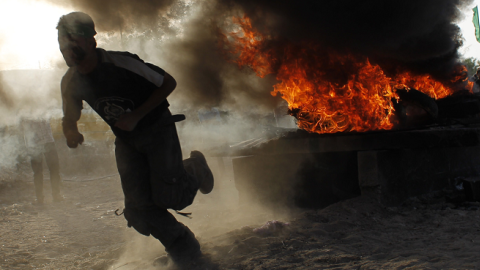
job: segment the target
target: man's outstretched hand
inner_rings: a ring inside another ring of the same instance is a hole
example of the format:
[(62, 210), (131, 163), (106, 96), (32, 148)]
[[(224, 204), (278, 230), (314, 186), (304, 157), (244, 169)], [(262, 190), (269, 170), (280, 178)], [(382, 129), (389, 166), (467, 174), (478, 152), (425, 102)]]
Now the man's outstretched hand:
[(67, 145), (70, 148), (75, 148), (79, 145), (77, 144), (82, 144), (84, 141), (84, 137), (81, 133), (74, 131), (70, 131), (65, 134)]
[(114, 126), (122, 130), (128, 131), (132, 131), (136, 126), (138, 122), (140, 119), (135, 114), (130, 112), (131, 113), (126, 113), (120, 116), (116, 122)]

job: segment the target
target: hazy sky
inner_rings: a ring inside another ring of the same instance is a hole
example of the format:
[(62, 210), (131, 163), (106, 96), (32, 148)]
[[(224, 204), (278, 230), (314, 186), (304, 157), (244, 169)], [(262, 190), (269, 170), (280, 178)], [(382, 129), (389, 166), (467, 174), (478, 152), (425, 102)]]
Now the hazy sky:
[(59, 17), (69, 11), (42, 2), (37, 0), (0, 0), (0, 69), (28, 69), (49, 68), (53, 59), (61, 56), (58, 50), (57, 39), (57, 33), (55, 27)]
[(464, 46), (459, 51), (466, 57), (472, 57), (480, 59), (480, 43), (476, 41), (475, 34), (475, 29), (473, 23), (473, 13), (472, 8), (476, 6), (480, 6), (480, 0), (475, 0), (472, 6), (469, 10), (465, 12), (464, 20), (458, 24), (462, 31), (465, 41)]
[[(57, 62), (61, 59), (56, 39), (56, 31), (55, 27), (59, 17), (71, 11), (67, 9), (54, 6), (44, 3), (39, 0), (0, 0), (0, 70), (9, 69), (49, 69)], [(480, 45), (475, 38), (472, 20), (473, 14), (471, 10), (475, 5), (480, 5), (480, 0), (475, 0), (473, 5), (465, 12), (464, 20), (459, 23), (465, 39), (464, 45), (459, 51), (466, 57), (474, 57), (480, 60)]]

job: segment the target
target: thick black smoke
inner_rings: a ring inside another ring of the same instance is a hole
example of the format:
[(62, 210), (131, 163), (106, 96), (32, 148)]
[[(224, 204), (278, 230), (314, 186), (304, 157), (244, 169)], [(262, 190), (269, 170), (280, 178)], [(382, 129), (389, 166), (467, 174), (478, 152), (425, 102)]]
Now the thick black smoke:
[(273, 46), (283, 42), (315, 41), (326, 51), (349, 52), (369, 57), (371, 61), (381, 65), (385, 69), (392, 71), (398, 68), (404, 68), (419, 73), (430, 73), (438, 79), (446, 79), (458, 61), (459, 56), (457, 50), (462, 44), (460, 28), (454, 23), (461, 19), (462, 9), (473, 1), (469, 0), (361, 0), (333, 0), (329, 1), (307, 0), (300, 1), (280, 0), (227, 0), (224, 2), (241, 8), (252, 20), (253, 26), (259, 29), (262, 33), (273, 37)]
[[(327, 55), (330, 51), (358, 54), (381, 66), (388, 74), (404, 68), (417, 73), (429, 73), (443, 81), (448, 81), (454, 67), (459, 61), (458, 49), (462, 42), (459, 28), (455, 23), (461, 15), (461, 9), (472, 2), (472, 0), (334, 0), (327, 1), (309, 0), (298, 1), (284, 0), (215, 0), (193, 1), (171, 0), (133, 0), (71, 0), (68, 4), (76, 11), (84, 11), (92, 16), (99, 31), (121, 31), (126, 42), (134, 42), (144, 52), (129, 50), (142, 56), (161, 58), (168, 63), (164, 68), (176, 77), (181, 90), (192, 104), (208, 107), (218, 106), (224, 103), (233, 104), (241, 91), (245, 99), (253, 104), (266, 104), (272, 106), (277, 102), (269, 94), (273, 80), (258, 80), (245, 70), (239, 70), (222, 56), (217, 45), (218, 31), (226, 21), (231, 21), (232, 16), (241, 16), (245, 14), (251, 18), (254, 26), (261, 32), (271, 37), (270, 47), (281, 48), (283, 43), (317, 42), (322, 49), (311, 53)], [(172, 26), (172, 21), (184, 20), (181, 30)], [(47, 0), (64, 6), (66, 1)], [(168, 42), (158, 41), (163, 37), (168, 37)], [(136, 31), (143, 35), (128, 35)], [(154, 42), (159, 46), (145, 46)], [(323, 59), (319, 55), (314, 59)], [(276, 51), (281, 55), (281, 49)]]
[[(103, 1), (89, 0), (77, 0), (68, 2), (53, 0), (46, 1), (70, 8), (74, 11), (80, 11), (88, 13), (95, 21), (97, 32), (113, 31), (122, 33), (122, 50), (127, 50), (140, 55), (144, 60), (159, 59), (167, 65), (161, 66), (177, 79), (178, 86), (174, 94), (183, 95), (180, 99), (185, 101), (186, 106), (194, 108), (202, 107), (209, 108), (227, 104), (231, 105), (238, 101), (238, 95), (241, 90), (242, 99), (249, 102), (251, 106), (265, 105), (271, 108), (280, 100), (273, 97), (269, 94), (272, 84), (272, 80), (260, 80), (252, 73), (239, 70), (234, 64), (229, 63), (218, 48), (218, 26), (225, 21), (230, 21), (235, 10), (232, 6), (220, 4), (215, 0), (195, 1), (171, 0), (151, 1), (147, 0), (137, 1), (126, 0), (122, 1), (112, 0)], [(180, 28), (172, 24), (182, 20)], [(108, 41), (104, 49), (112, 49)], [(153, 61), (155, 65), (161, 61)]]
[[(248, 70), (239, 70), (237, 66), (229, 62), (218, 46), (219, 32), (218, 25), (227, 20), (231, 21), (231, 16), (226, 16), (222, 9), (217, 9), (211, 5), (206, 5), (200, 14), (194, 15), (184, 26), (183, 37), (179, 39), (174, 39), (163, 48), (166, 53), (163, 57), (168, 60), (178, 78), (179, 91), (185, 91), (189, 99), (187, 103), (206, 108), (224, 105), (228, 105), (231, 109), (233, 105), (243, 106), (243, 104), (236, 104), (244, 101), (253, 106), (264, 105), (272, 107), (279, 101), (269, 94), (272, 84), (272, 80), (262, 80)], [(243, 96), (243, 100), (239, 100), (239, 91)]]
[(59, 5), (69, 7), (73, 7), (74, 10), (82, 11), (89, 14), (94, 20), (99, 31), (114, 31), (131, 30), (132, 27), (147, 28), (155, 27), (158, 23), (158, 18), (163, 16), (172, 7), (177, 0), (118, 0), (66, 0), (46, 0), (49, 2)]

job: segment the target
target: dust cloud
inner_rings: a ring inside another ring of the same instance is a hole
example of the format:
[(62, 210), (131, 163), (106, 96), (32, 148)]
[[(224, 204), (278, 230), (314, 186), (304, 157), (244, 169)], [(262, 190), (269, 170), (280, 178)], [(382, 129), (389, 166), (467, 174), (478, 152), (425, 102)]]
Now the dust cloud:
[(0, 167), (5, 170), (10, 169), (16, 165), (20, 159), (26, 158), (25, 143), (23, 139), (23, 132), (20, 126), (20, 122), (23, 118), (48, 120), (61, 117), (61, 100), (59, 88), (59, 82), (61, 75), (58, 71), (46, 70), (2, 70), (0, 73), (0, 143)]
[[(21, 69), (23, 63), (17, 63), (18, 59), (13, 56), (7, 54), (0, 60), (0, 168), (2, 172), (15, 171), (19, 162), (26, 159), (25, 143), (23, 139), (23, 132), (20, 127), (19, 123), (23, 118), (48, 120), (60, 117), (61, 113), (60, 78), (66, 69), (63, 67), (56, 67), (52, 69)], [(8, 36), (0, 36), (0, 50), (5, 43), (5, 40)], [(52, 63), (56, 60), (52, 59)]]
[[(192, 213), (192, 220), (172, 212), (175, 218), (190, 228), (194, 233), (202, 246), (202, 251), (207, 257), (215, 255), (215, 247), (228, 246), (237, 240), (238, 234), (242, 231), (251, 231), (271, 220), (291, 220), (293, 208), (275, 211), (259, 203), (254, 198), (243, 197), (240, 202), (239, 194), (233, 180), (232, 160), (228, 158), (219, 159), (209, 157), (207, 159), (216, 179), (215, 187), (211, 193), (206, 195), (198, 193), (193, 204), (180, 212)], [(160, 256), (165, 255), (164, 248), (159, 241), (152, 237), (144, 237), (132, 229), (125, 232), (125, 241), (128, 243), (121, 255), (112, 268), (123, 266), (127, 269), (142, 269), (151, 270), (164, 268), (152, 266), (152, 262)], [(222, 162), (226, 170), (222, 173), (220, 169)], [(224, 250), (234, 255), (235, 250)], [(173, 269), (167, 267), (164, 269)]]

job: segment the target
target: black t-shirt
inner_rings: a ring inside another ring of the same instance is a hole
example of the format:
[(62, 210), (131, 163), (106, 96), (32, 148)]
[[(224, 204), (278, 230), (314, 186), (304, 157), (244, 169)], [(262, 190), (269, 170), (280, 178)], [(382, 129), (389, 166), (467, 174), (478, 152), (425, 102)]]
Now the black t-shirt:
[[(122, 52), (106, 51), (102, 49), (97, 49), (99, 59), (99, 63), (93, 71), (85, 75), (76, 72), (74, 68), (70, 68), (64, 76), (62, 80), (62, 92), (64, 116), (63, 121), (64, 129), (72, 129), (76, 128), (76, 123), (80, 117), (82, 106), (82, 100), (86, 101), (105, 121), (111, 127), (116, 136), (128, 136), (129, 132), (118, 129), (114, 125), (118, 118), (123, 114), (134, 110), (146, 101), (155, 89), (159, 88), (163, 83), (165, 72), (164, 70), (154, 65), (145, 62), (136, 55), (126, 52)], [(166, 100), (164, 102), (151, 111), (143, 118), (137, 124), (135, 131), (145, 129), (157, 121), (169, 106)]]

